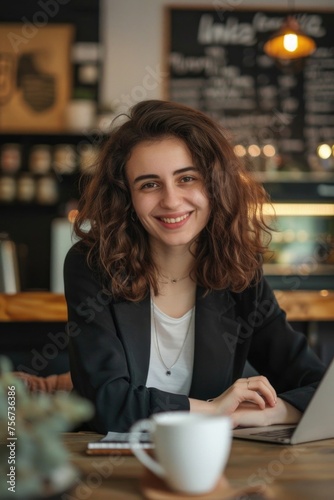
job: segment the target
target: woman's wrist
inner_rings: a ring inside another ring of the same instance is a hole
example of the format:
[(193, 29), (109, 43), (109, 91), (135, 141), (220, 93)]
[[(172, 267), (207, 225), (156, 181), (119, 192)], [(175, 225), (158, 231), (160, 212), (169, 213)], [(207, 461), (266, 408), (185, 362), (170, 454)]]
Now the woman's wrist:
[(270, 421), (268, 425), (281, 424), (297, 424), (301, 418), (302, 414), (299, 410), (287, 402), (280, 398), (277, 398), (277, 405), (273, 408), (266, 408), (266, 412), (268, 413), (268, 417)]
[(214, 404), (213, 403), (214, 400), (206, 400), (206, 401), (189, 398), (190, 410), (191, 412), (216, 413), (216, 409)]

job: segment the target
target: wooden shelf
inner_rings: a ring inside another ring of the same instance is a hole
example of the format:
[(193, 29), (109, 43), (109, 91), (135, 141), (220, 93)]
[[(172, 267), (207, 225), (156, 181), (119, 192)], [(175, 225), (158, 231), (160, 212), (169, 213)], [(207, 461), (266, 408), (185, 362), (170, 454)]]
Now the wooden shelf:
[[(67, 322), (67, 309), (65, 299), (62, 294), (56, 294), (45, 292), (25, 292), (27, 293), (9, 294), (0, 294), (0, 321), (7, 322), (5, 321), (31, 322), (35, 321), (56, 322)], [(280, 306), (286, 311), (289, 321), (334, 321), (334, 291), (274, 291)]]

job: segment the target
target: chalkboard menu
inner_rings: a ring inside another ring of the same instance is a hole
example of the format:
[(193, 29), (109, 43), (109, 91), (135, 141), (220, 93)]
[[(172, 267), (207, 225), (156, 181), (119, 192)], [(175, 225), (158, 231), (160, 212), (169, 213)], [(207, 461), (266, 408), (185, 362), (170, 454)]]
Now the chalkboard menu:
[(188, 105), (203, 111), (217, 119), (232, 133), (233, 141), (247, 148), (252, 143), (262, 148), (265, 144), (273, 145), (282, 158), (291, 159), (285, 163), (301, 171), (334, 171), (333, 157), (325, 161), (318, 158), (315, 151), (320, 143), (334, 144), (334, 12), (309, 11), (305, 13), (294, 13), (304, 31), (316, 41), (317, 49), (310, 57), (285, 65), (270, 58), (263, 52), (263, 44), (281, 25), (287, 13), (281, 10), (240, 10), (219, 8), (215, 8), (184, 8), (172, 7), (167, 9), (169, 45), (167, 54), (169, 70), (168, 99)]

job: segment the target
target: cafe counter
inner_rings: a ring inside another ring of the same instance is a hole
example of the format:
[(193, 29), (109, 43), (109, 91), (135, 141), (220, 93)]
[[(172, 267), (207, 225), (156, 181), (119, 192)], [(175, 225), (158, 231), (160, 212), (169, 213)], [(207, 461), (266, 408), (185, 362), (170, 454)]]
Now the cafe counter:
[[(34, 321), (57, 322), (66, 322), (67, 318), (67, 310), (64, 295), (45, 292), (24, 292), (15, 294), (0, 294), (0, 321)], [(334, 291), (323, 290), (321, 291), (275, 291), (276, 297), (282, 309), (287, 313), (287, 317), (289, 321), (334, 321)]]
[[(6, 355), (11, 359), (16, 370), (25, 371), (33, 369), (35, 373), (45, 376), (56, 373), (63, 373), (69, 370), (67, 344), (64, 339), (64, 348), (56, 349), (54, 339), (58, 337), (66, 338), (67, 307), (64, 295), (44, 292), (27, 292), (14, 294), (0, 294), (0, 331), (2, 346), (2, 353)], [(334, 291), (281, 291), (275, 290), (275, 294), (282, 309), (286, 311), (287, 317), (294, 329), (303, 333), (307, 336), (310, 345), (326, 366), (334, 356)]]

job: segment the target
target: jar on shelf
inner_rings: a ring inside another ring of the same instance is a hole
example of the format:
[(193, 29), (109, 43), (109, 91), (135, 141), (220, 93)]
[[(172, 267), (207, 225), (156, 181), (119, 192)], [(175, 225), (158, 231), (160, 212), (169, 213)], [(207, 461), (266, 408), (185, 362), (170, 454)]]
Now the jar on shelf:
[(58, 192), (58, 187), (57, 180), (51, 175), (41, 177), (36, 180), (36, 200), (38, 204), (45, 205), (51, 205), (57, 203), (59, 195)]
[(95, 121), (97, 106), (94, 96), (94, 92), (89, 89), (83, 88), (76, 88), (73, 93), (73, 98), (68, 102), (65, 113), (66, 124), (69, 130), (76, 131), (83, 131), (91, 129), (94, 125)]
[(20, 144), (12, 143), (6, 143), (1, 146), (0, 161), (0, 167), (2, 172), (6, 174), (14, 174), (19, 171), (21, 167), (22, 157), (22, 152)]
[(32, 147), (30, 151), (29, 160), (29, 169), (32, 173), (37, 174), (45, 174), (49, 172), (51, 168), (52, 164), (52, 157), (51, 146), (42, 144), (39, 144)]
[(36, 191), (36, 184), (35, 180), (32, 175), (28, 173), (24, 173), (18, 178), (17, 183), (17, 188), (16, 197), (19, 202), (28, 203), (33, 201), (35, 197)]
[(76, 170), (77, 162), (77, 158), (76, 149), (74, 145), (70, 144), (57, 144), (54, 149), (53, 160), (53, 167), (56, 173), (61, 174), (72, 174)]
[(79, 165), (81, 172), (89, 174), (93, 174), (96, 168), (98, 157), (99, 150), (98, 146), (91, 144), (82, 144), (79, 149)]
[(4, 203), (12, 202), (15, 200), (17, 187), (16, 184), (16, 180), (14, 177), (5, 175), (0, 178), (0, 202), (6, 202)]

